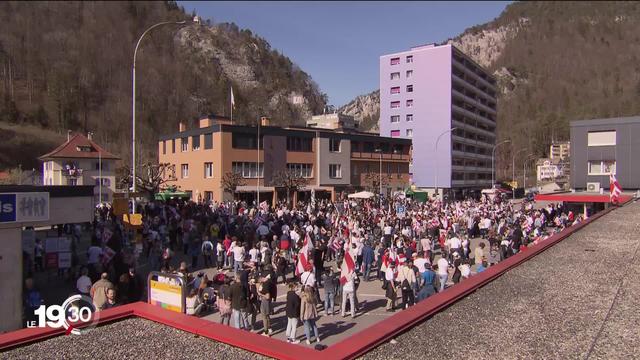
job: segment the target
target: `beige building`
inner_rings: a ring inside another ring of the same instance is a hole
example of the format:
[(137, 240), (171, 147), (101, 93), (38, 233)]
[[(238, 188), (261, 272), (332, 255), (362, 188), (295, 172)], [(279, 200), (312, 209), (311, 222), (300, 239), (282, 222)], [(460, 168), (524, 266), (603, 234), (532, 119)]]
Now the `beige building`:
[(178, 133), (161, 136), (158, 145), (159, 162), (174, 165), (176, 178), (167, 185), (177, 185), (180, 190), (190, 193), (194, 201), (217, 201), (230, 199), (233, 194), (223, 192), (222, 180), (226, 173), (236, 173), (241, 175), (243, 184), (236, 187), (234, 192), (236, 197), (252, 201), (259, 191), (260, 199), (272, 202), (286, 198), (283, 188), (275, 183), (274, 175), (288, 169), (306, 180), (306, 185), (293, 195), (294, 199), (310, 197), (312, 191), (317, 198), (335, 198), (342, 193), (349, 193), (367, 187), (366, 174), (371, 173), (370, 178), (383, 178), (383, 193), (387, 195), (409, 186), (409, 164), (411, 140), (387, 138), (350, 129), (335, 130), (306, 127), (271, 127), (267, 118), (262, 119), (260, 126), (232, 125), (227, 117), (209, 116), (199, 120), (198, 128), (188, 129), (182, 123)]
[[(65, 185), (70, 186), (89, 185), (94, 186), (94, 202), (112, 202), (116, 184), (115, 173), (116, 163), (120, 158), (107, 151), (92, 140), (91, 136), (87, 137), (79, 133), (68, 137), (68, 140), (57, 148), (39, 158), (43, 163), (43, 185)], [(102, 193), (102, 199), (99, 198)]]
[(310, 127), (335, 130), (336, 129), (353, 129), (357, 128), (357, 124), (353, 116), (345, 115), (344, 114), (332, 113), (333, 114), (314, 115), (311, 119), (306, 121), (306, 125)]

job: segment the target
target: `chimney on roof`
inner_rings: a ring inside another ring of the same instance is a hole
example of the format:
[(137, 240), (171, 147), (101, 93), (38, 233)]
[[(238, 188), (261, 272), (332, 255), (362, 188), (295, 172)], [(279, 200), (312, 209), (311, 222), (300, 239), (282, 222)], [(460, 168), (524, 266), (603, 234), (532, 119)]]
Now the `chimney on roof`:
[(207, 117), (199, 120), (199, 128), (205, 128), (213, 126), (214, 120), (209, 117)]
[(70, 130), (68, 130), (67, 133), (67, 142), (71, 141), (70, 140), (72, 131)]
[(91, 132), (87, 132), (87, 138), (88, 140), (92, 140), (93, 133)]
[(261, 117), (260, 120), (261, 126), (270, 126), (270, 119), (267, 117)]
[(179, 122), (179, 132), (183, 132), (186, 131), (186, 125), (183, 121)]

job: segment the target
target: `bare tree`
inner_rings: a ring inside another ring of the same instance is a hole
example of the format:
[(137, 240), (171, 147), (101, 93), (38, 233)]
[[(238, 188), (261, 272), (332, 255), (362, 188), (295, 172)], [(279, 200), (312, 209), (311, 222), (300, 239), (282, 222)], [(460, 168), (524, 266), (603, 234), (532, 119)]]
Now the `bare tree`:
[[(153, 164), (155, 163), (145, 163), (140, 166), (136, 176), (136, 185), (138, 190), (145, 193), (149, 199), (153, 199), (156, 194), (167, 188), (167, 183), (178, 180), (175, 173), (175, 165), (167, 163)], [(132, 176), (130, 167), (126, 165), (118, 169), (117, 170), (117, 181), (119, 186), (127, 189), (132, 186)]]
[(389, 184), (392, 177), (388, 174), (383, 174), (376, 172), (370, 171), (364, 174), (363, 182), (367, 190), (374, 193), (378, 193), (381, 187), (386, 188)]
[(308, 184), (308, 179), (304, 178), (301, 174), (291, 170), (282, 170), (274, 173), (272, 179), (272, 184), (276, 187), (280, 187), (285, 189), (287, 196), (287, 203), (290, 204), (290, 197), (291, 193), (297, 191), (303, 187)]
[(221, 180), (221, 184), (224, 191), (232, 195), (234, 194), (238, 186), (244, 186), (246, 183), (245, 179), (242, 176), (242, 174), (234, 172), (226, 172), (223, 176)]

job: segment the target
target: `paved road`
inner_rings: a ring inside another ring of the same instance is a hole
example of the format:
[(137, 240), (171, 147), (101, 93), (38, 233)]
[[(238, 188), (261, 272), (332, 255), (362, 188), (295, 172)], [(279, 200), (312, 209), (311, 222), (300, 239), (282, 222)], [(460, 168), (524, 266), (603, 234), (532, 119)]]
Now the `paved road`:
[[(369, 282), (361, 281), (357, 294), (361, 309), (354, 320), (348, 315), (344, 318), (339, 315), (340, 304), (336, 304), (336, 316), (321, 316), (317, 322), (322, 343), (328, 345), (335, 343), (356, 333), (394, 314), (385, 310), (386, 300), (380, 282), (375, 279)], [(41, 290), (46, 304), (60, 304), (69, 296), (75, 293), (75, 281), (71, 279), (63, 279), (59, 277), (56, 270), (49, 270), (36, 274), (36, 284)], [(286, 328), (286, 318), (284, 312), (284, 307), (286, 296), (286, 287), (281, 283), (278, 287), (278, 296), (274, 308), (275, 314), (272, 318), (273, 337), (277, 339), (286, 340), (284, 332)], [(88, 234), (82, 238), (78, 248), (82, 263), (84, 261), (84, 254), (89, 245), (89, 238)], [(145, 259), (140, 259), (141, 264), (137, 267), (138, 273), (146, 279), (149, 270)], [(177, 252), (172, 262), (175, 267), (183, 260), (190, 264), (190, 259), (181, 252)], [(210, 279), (218, 272), (216, 268), (198, 268), (193, 274), (204, 271)], [(218, 312), (202, 317), (208, 320), (219, 322)], [(304, 331), (301, 321), (298, 328), (298, 337), (304, 344)], [(478, 243), (482, 239), (472, 239), (471, 244), (472, 253)], [(258, 329), (262, 329), (262, 318), (258, 315), (256, 325)], [(434, 262), (441, 257), (437, 249)], [(324, 290), (320, 289), (320, 296), (324, 301)], [(331, 266), (338, 271), (332, 261), (327, 266)], [(401, 297), (395, 302), (398, 307), (401, 302)], [(318, 311), (322, 310), (324, 306), (318, 305)]]

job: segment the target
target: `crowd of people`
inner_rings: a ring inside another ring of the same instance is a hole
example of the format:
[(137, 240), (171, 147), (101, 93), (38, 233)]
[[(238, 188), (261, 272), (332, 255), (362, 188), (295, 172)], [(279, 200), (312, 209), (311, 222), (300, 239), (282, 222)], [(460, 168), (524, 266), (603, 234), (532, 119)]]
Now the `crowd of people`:
[[(139, 208), (143, 220), (141, 228), (131, 233), (108, 208), (98, 208), (93, 226), (92, 244), (87, 253), (87, 263), (77, 281), (77, 292), (91, 295), (98, 310), (144, 299), (145, 285), (136, 273), (136, 265), (146, 262), (150, 271), (181, 275), (187, 288), (186, 314), (197, 316), (214, 311), (219, 313), (221, 323), (271, 336), (278, 283), (286, 284), (285, 315), (287, 319), (286, 335), (288, 341), (297, 343), (298, 320), (302, 321), (307, 343), (320, 341), (317, 323), (319, 316), (357, 316), (363, 307), (356, 293), (361, 282), (378, 281), (380, 290), (387, 300), (387, 312), (407, 308), (490, 267), (580, 220), (560, 205), (554, 203), (537, 210), (532, 202), (515, 203), (484, 198), (445, 202), (436, 199), (420, 202), (409, 199), (369, 200), (353, 200), (302, 202), (292, 206), (282, 203), (270, 206), (265, 203), (249, 205), (243, 202), (199, 203), (178, 201), (150, 202)], [(210, 279), (202, 269), (216, 269)], [(478, 238), (478, 245), (472, 249), (471, 241)], [(263, 327), (257, 328), (258, 313)]]

